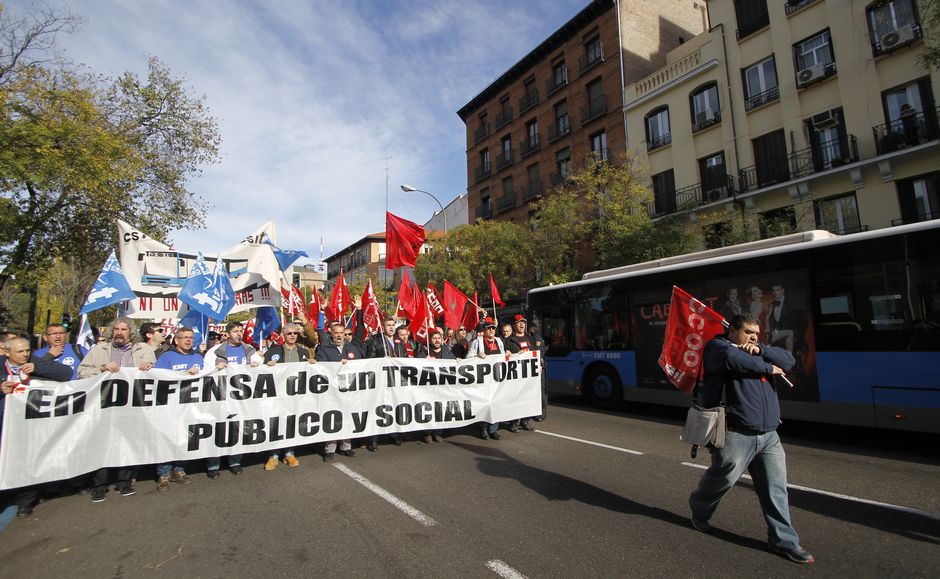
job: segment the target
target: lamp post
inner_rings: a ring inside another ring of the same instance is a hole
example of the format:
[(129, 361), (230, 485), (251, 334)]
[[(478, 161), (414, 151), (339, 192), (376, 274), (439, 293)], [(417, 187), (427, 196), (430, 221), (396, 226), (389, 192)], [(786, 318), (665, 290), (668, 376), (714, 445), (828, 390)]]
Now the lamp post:
[(442, 214), (444, 223), (444, 234), (446, 239), (448, 229), (447, 225), (447, 221), (446, 212), (444, 207), (440, 201), (434, 195), (429, 192), (423, 190), (417, 189), (407, 184), (403, 184), (399, 187), (405, 192), (420, 192), (426, 194), (432, 198), (438, 204), (441, 209)]

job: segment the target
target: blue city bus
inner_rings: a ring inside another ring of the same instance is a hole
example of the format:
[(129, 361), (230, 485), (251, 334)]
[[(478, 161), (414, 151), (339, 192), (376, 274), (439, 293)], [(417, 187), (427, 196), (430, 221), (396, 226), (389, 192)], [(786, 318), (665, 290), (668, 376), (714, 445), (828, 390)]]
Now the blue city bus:
[(791, 350), (798, 363), (789, 376), (795, 387), (778, 386), (784, 418), (828, 423), (940, 433), (940, 220), (840, 236), (823, 231), (806, 232), (586, 274), (580, 281), (533, 289), (528, 294), (529, 318), (540, 326), (547, 345), (547, 386), (550, 393), (583, 395), (598, 407), (613, 407), (629, 400), (688, 407), (691, 398), (669, 383), (658, 365), (673, 284), (682, 288), (727, 317), (749, 311), (761, 319), (762, 341)]

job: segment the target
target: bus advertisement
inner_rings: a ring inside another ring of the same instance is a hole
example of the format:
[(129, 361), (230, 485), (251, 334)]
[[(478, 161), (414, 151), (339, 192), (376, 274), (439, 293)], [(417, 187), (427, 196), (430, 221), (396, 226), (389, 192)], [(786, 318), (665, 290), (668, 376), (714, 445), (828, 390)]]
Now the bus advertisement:
[(760, 320), (762, 342), (790, 350), (798, 364), (787, 376), (795, 386), (777, 388), (785, 418), (842, 424), (940, 433), (940, 272), (940, 222), (935, 221), (843, 236), (817, 231), (797, 234), (587, 274), (580, 281), (530, 290), (528, 297), (529, 317), (541, 326), (546, 343), (548, 393), (583, 395), (598, 407), (613, 407), (626, 400), (688, 407), (692, 398), (674, 388), (657, 363), (662, 347), (672, 288), (677, 285), (726, 317), (750, 312)]

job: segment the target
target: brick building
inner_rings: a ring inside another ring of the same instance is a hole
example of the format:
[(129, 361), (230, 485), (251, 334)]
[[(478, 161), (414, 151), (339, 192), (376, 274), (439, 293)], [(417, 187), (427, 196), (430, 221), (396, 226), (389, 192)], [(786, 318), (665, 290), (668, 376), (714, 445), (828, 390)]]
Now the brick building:
[(576, 168), (589, 155), (608, 159), (627, 150), (627, 137), (622, 109), (624, 85), (643, 77), (664, 64), (666, 53), (707, 29), (707, 15), (704, 0), (595, 0), (514, 65), (457, 112), (466, 125), (467, 143), (468, 210), (470, 221), (480, 218), (527, 220), (530, 204)]

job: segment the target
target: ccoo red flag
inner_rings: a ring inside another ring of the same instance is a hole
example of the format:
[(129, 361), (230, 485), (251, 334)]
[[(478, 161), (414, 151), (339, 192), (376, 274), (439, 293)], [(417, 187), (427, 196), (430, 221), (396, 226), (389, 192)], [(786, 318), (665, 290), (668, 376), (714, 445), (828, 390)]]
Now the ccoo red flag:
[(297, 287), (292, 285), (284, 286), (282, 285), (281, 289), (282, 299), (282, 306), (286, 310), (288, 315), (292, 317), (305, 310), (306, 306), (305, 300), (303, 294)]
[(334, 285), (329, 305), (326, 311), (327, 317), (332, 321), (339, 321), (343, 319), (352, 305), (352, 301), (350, 293), (345, 281), (343, 269), (340, 273)]
[(314, 329), (319, 329), (319, 323), (321, 307), (321, 299), (318, 290), (314, 287), (311, 292), (311, 297), (307, 312), (307, 318)]
[(680, 288), (673, 286), (673, 290), (666, 328), (662, 352), (658, 361), (668, 378), (677, 388), (686, 393), (691, 393), (695, 385), (702, 362), (702, 356), (705, 344), (715, 336), (722, 333), (724, 320), (722, 316)]
[(381, 329), (383, 320), (383, 315), (370, 278), (363, 293), (362, 298), (363, 322), (369, 333), (375, 333)]
[(462, 325), (469, 331), (474, 331), (479, 323), (478, 302), (479, 304), (478, 292), (474, 292), (473, 302), (469, 303), (462, 321)]
[(416, 341), (423, 342), (429, 346), (429, 340), (430, 332), (436, 328), (433, 318), (433, 314), (430, 309), (426, 295), (422, 292), (416, 306), (414, 316), (410, 324), (409, 329), (414, 336)]
[(457, 329), (461, 323), (464, 310), (469, 300), (467, 296), (461, 292), (458, 288), (448, 281), (444, 279), (443, 286), (444, 318), (445, 324), (448, 328)]
[(410, 319), (414, 317), (416, 307), (415, 292), (409, 278), (408, 270), (403, 270), (403, 275), (398, 294), (397, 317)]
[(490, 273), (490, 280), (489, 278), (490, 286), (491, 296), (495, 304), (500, 307), (503, 307), (507, 304), (501, 299), (500, 294), (496, 286), (492, 273)]
[(425, 241), (426, 237), (424, 228), (416, 223), (398, 217), (386, 211), (386, 269), (394, 269), (399, 266), (410, 267), (415, 267), (415, 261)]
[(445, 313), (445, 309), (442, 303), (441, 296), (433, 282), (429, 281), (427, 285), (426, 296), (430, 310), (430, 314), (433, 319), (438, 319)]

